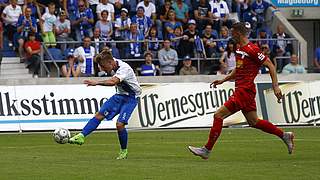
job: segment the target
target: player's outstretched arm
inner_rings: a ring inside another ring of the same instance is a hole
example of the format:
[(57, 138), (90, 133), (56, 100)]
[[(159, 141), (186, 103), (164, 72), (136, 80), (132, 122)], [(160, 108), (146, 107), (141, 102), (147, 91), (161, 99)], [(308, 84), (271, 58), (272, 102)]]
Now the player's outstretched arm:
[(236, 69), (233, 69), (232, 72), (227, 75), (224, 79), (218, 80), (213, 81), (210, 85), (210, 88), (216, 88), (216, 86), (221, 84), (227, 81), (231, 80), (235, 78)]
[(109, 79), (100, 81), (94, 80), (84, 80), (84, 84), (87, 84), (89, 86), (94, 86), (98, 85), (107, 86), (113, 86), (119, 83), (120, 83), (120, 79), (116, 77), (112, 77)]
[(282, 95), (281, 89), (279, 88), (277, 75), (275, 67), (272, 63), (269, 58), (268, 59), (264, 61), (263, 65), (267, 67), (268, 67), (272, 81), (272, 85), (274, 92), (274, 93), (278, 100), (278, 103), (281, 103)]

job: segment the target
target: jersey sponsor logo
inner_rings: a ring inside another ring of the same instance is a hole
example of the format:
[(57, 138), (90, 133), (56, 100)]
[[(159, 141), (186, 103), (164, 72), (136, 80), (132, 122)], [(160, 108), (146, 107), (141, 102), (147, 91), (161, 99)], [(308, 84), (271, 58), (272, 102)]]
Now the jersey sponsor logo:
[(247, 57), (249, 57), (249, 53), (248, 55), (246, 52), (238, 50), (236, 50), (236, 53), (242, 57), (240, 58), (244, 59), (245, 55)]
[(261, 53), (258, 53), (258, 59), (261, 61), (263, 61), (265, 57), (265, 55)]
[(237, 59), (236, 62), (236, 68), (243, 68), (243, 64), (244, 64), (242, 59)]

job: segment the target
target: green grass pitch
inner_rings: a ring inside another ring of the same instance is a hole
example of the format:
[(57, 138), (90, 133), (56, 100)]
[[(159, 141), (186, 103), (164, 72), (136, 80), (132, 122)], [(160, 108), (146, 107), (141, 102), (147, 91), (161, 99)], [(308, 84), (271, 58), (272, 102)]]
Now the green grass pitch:
[(129, 131), (129, 159), (120, 161), (115, 159), (119, 149), (118, 141), (116, 132), (100, 132), (94, 133), (88, 137), (85, 144), (81, 146), (66, 144), (62, 145), (54, 143), (51, 133), (27, 134), (0, 134), (0, 180), (31, 179), (61, 179), (65, 180), (74, 179), (106, 179), (111, 180), (118, 179), (125, 180), (129, 179), (146, 180), (160, 179), (189, 180), (197, 180), (201, 179), (208, 180), (228, 180), (232, 179), (255, 180), (265, 179), (270, 180), (293, 179), (320, 180), (320, 128), (295, 128), (289, 129), (295, 133), (296, 139), (295, 143), (296, 147), (293, 155), (288, 155), (284, 143), (276, 137), (251, 128), (235, 129), (224, 129), (209, 160), (203, 160), (192, 155), (187, 149), (186, 145), (202, 145), (207, 141), (208, 129), (197, 130), (163, 131)]

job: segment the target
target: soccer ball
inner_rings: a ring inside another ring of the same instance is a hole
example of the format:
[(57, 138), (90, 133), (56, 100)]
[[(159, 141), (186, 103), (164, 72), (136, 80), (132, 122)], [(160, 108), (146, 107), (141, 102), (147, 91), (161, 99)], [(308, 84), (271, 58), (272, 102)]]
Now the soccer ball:
[(68, 142), (69, 138), (71, 137), (70, 132), (68, 129), (63, 128), (59, 128), (55, 130), (53, 134), (53, 137), (56, 142), (60, 144), (64, 144)]

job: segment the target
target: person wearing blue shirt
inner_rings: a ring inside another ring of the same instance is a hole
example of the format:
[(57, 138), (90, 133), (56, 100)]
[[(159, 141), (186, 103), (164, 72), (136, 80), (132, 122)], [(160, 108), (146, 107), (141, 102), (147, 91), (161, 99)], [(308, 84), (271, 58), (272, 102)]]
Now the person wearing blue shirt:
[(140, 70), (141, 77), (142, 76), (156, 76), (157, 72), (158, 70), (159, 72), (159, 67), (158, 67), (152, 63), (153, 55), (153, 53), (149, 51), (147, 51), (144, 56), (145, 58), (145, 64), (141, 65)]
[(63, 7), (66, 12), (68, 18), (72, 21), (76, 20), (76, 15), (78, 11), (78, 0), (63, 0)]
[(81, 41), (85, 36), (91, 37), (93, 36), (93, 32), (92, 28), (94, 23), (94, 17), (91, 9), (86, 7), (85, 3), (83, 0), (79, 0), (78, 8), (79, 8), (77, 13), (76, 14), (76, 21), (72, 22), (73, 26), (76, 26), (75, 31), (76, 35), (76, 39), (77, 41)]
[[(142, 42), (133, 42), (129, 44), (129, 57), (132, 58), (140, 58), (142, 55)], [(145, 39), (144, 35), (138, 31), (137, 24), (135, 23), (131, 23), (130, 28), (129, 39), (133, 41), (140, 41)]]
[(116, 86), (116, 94), (107, 100), (101, 107), (98, 113), (91, 119), (88, 122), (83, 129), (82, 132), (76, 135), (69, 139), (69, 144), (75, 144), (82, 145), (84, 142), (86, 137), (95, 130), (104, 119), (108, 120), (112, 120), (115, 116), (119, 114), (117, 119), (116, 128), (118, 133), (118, 137), (120, 145), (120, 151), (119, 156), (116, 158), (120, 160), (127, 159), (128, 155), (127, 145), (128, 143), (128, 133), (125, 127), (128, 123), (130, 117), (135, 108), (138, 103), (138, 97), (142, 91), (136, 76), (132, 68), (126, 63), (120, 60), (113, 57), (109, 49), (104, 49), (101, 53), (96, 56), (95, 60), (99, 65), (101, 69), (109, 74), (113, 72), (115, 73), (112, 77), (106, 80), (86, 80), (83, 82), (89, 86), (94, 86), (98, 85), (105, 86)]
[(152, 25), (152, 22), (150, 18), (144, 15), (145, 10), (144, 9), (144, 8), (140, 6), (140, 7), (137, 8), (137, 15), (133, 16), (132, 19), (132, 23), (138, 24), (137, 25), (139, 33), (143, 34), (146, 38), (147, 37), (150, 29)]
[(23, 12), (25, 12), (26, 8), (31, 8), (32, 14), (31, 12), (31, 16), (35, 18), (35, 19), (39, 19), (41, 16), (40, 8), (37, 2), (35, 1), (37, 0), (27, 0), (26, 4), (23, 7)]
[(16, 39), (17, 39), (19, 46), (18, 48), (21, 61), (22, 62), (23, 62), (25, 57), (24, 52), (24, 43), (27, 39), (30, 32), (35, 33), (37, 32), (37, 23), (35, 18), (31, 16), (32, 12), (31, 8), (26, 8), (24, 17), (22, 14), (19, 18), (17, 24), (17, 36), (13, 37)]
[(267, 9), (271, 6), (273, 6), (267, 2), (263, 0), (257, 0), (253, 2), (251, 6), (251, 11), (253, 15), (254, 16), (255, 16), (257, 20), (257, 25), (258, 27), (256, 28), (260, 28), (262, 25), (262, 24), (265, 20), (265, 16)]

